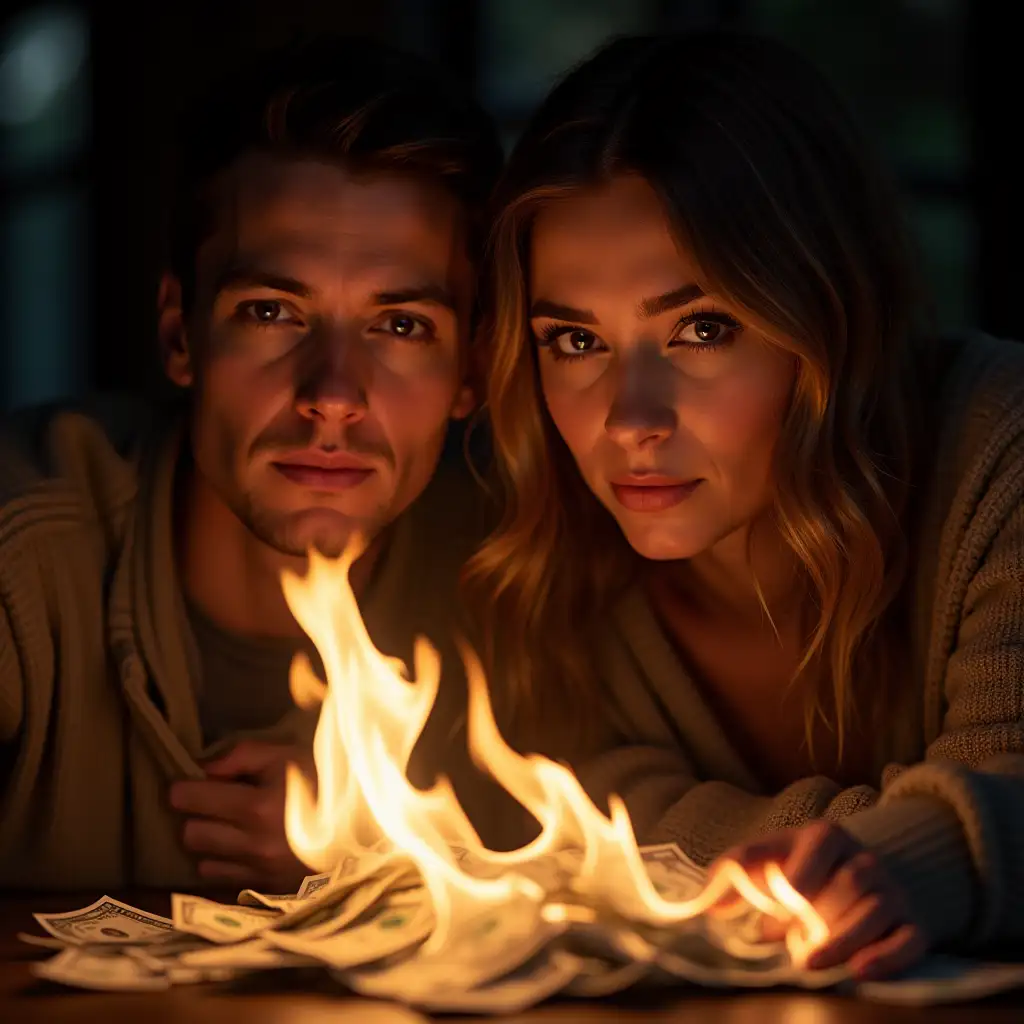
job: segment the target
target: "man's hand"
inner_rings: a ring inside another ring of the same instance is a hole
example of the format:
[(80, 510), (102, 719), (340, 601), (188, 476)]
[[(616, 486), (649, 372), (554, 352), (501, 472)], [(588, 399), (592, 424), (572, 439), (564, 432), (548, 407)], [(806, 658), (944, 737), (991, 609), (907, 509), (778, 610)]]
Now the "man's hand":
[(170, 804), (186, 817), (183, 836), (184, 847), (197, 856), (199, 876), (211, 881), (265, 888), (272, 892), (293, 892), (308, 870), (292, 853), (284, 832), (285, 764), (297, 759), (291, 747), (245, 739), (219, 759), (206, 763), (206, 780), (175, 782), (171, 787)]
[[(802, 827), (780, 831), (727, 852), (711, 868), (712, 873), (723, 860), (736, 860), (763, 890), (763, 867), (771, 861), (779, 865), (791, 885), (808, 900), (830, 928), (829, 940), (812, 952), (806, 965), (813, 970), (847, 963), (855, 977), (861, 980), (876, 979), (910, 968), (928, 949), (927, 937), (911, 917), (903, 891), (892, 880), (876, 857), (837, 825), (818, 820)], [(775, 922), (766, 919), (766, 935), (773, 935)]]

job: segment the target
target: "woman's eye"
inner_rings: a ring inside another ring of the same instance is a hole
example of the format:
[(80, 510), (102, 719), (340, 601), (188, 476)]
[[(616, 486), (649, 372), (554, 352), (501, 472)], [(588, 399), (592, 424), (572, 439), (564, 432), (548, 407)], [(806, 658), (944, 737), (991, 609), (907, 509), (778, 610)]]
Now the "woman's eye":
[(597, 342), (596, 335), (588, 331), (576, 329), (562, 333), (554, 339), (554, 343), (560, 352), (565, 355), (581, 355), (593, 350)]
[(705, 343), (718, 341), (721, 337), (728, 329), (724, 325), (708, 320), (700, 320), (690, 325), (697, 340)]
[(676, 343), (693, 348), (716, 348), (733, 340), (733, 336), (740, 328), (740, 324), (731, 318), (723, 318), (696, 318), (682, 324), (672, 340)]
[(283, 323), (295, 323), (296, 319), (279, 300), (253, 300), (242, 304), (239, 308), (245, 318), (261, 326), (268, 326)]

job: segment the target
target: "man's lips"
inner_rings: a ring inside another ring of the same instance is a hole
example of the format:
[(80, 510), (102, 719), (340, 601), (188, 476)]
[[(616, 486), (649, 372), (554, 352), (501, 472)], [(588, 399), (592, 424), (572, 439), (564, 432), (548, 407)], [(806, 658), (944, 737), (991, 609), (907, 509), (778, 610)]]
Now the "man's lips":
[(627, 510), (639, 512), (656, 512), (665, 510), (680, 504), (691, 496), (703, 481), (702, 479), (683, 480), (652, 474), (640, 474), (620, 478), (611, 482), (611, 488), (618, 502)]
[(377, 471), (363, 459), (346, 453), (337, 453), (312, 450), (307, 452), (298, 453), (273, 462), (273, 467), (293, 483), (317, 490), (346, 490), (358, 486)]

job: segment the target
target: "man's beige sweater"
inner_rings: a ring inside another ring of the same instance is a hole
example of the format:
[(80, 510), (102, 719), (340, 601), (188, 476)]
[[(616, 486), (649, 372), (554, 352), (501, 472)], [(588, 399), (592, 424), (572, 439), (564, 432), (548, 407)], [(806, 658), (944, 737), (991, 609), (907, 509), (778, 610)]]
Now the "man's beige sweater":
[(614, 792), (624, 797), (641, 841), (676, 841), (696, 860), (705, 864), (737, 842), (820, 817), (836, 821), (877, 852), (907, 890), (915, 913), (936, 941), (958, 946), (1024, 936), (1024, 345), (974, 336), (943, 344), (935, 375), (922, 374), (920, 383), (927, 408), (932, 460), (918, 493), (922, 511), (910, 541), (913, 553), (910, 701), (890, 723), (876, 778), (848, 789), (823, 776), (803, 779), (776, 793), (766, 791), (716, 719), (639, 590), (628, 593), (615, 610), (613, 627), (604, 629), (603, 682), (616, 733), (600, 756), (576, 766), (587, 788), (599, 800)]
[[(243, 735), (239, 732), (205, 749), (197, 695), (218, 680), (205, 680), (178, 580), (172, 532), (172, 494), (182, 430), (160, 415), (147, 425), (134, 406), (107, 404), (89, 411), (43, 410), (20, 416), (0, 429), (0, 887), (111, 889), (138, 884), (187, 890), (200, 883), (180, 841), (182, 821), (168, 806), (168, 788), (173, 780), (203, 778), (201, 762)], [(422, 496), (392, 525), (359, 608), (379, 649), (411, 664), (412, 643), (418, 633), (429, 637), (442, 654), (444, 672), (439, 697), (409, 771), (415, 782), (428, 785), (439, 770), (451, 774), (461, 798), (485, 837), (502, 828), (501, 800), (470, 764), (463, 731), (465, 684), (452, 644), (459, 570), (486, 530), (486, 509), (467, 469), (444, 464)], [(316, 718), (297, 712), (256, 736), (281, 742), (308, 743)], [(232, 680), (232, 690), (243, 694), (247, 680)]]

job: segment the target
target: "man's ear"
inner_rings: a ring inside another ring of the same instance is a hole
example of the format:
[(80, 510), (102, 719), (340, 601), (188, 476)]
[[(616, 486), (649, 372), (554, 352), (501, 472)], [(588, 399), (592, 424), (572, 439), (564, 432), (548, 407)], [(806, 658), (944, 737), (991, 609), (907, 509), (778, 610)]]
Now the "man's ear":
[(191, 350), (188, 344), (182, 301), (182, 292), (180, 280), (168, 271), (161, 276), (158, 294), (158, 336), (162, 364), (168, 378), (175, 384), (184, 388), (190, 387), (194, 379), (194, 369)]

